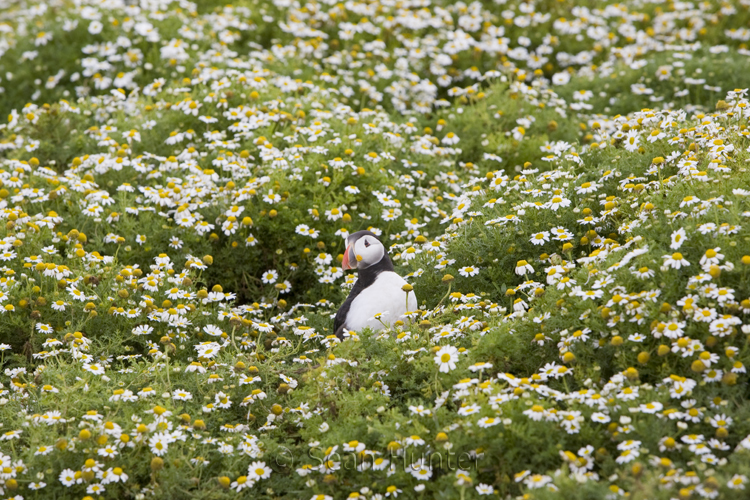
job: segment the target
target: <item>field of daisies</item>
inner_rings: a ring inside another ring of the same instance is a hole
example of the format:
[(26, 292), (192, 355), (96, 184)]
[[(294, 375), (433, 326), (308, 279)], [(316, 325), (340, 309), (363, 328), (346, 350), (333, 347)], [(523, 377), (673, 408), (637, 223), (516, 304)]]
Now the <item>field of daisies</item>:
[[(750, 492), (750, 151), (750, 1), (542, 0), (346, 0), (7, 0), (0, 10), (0, 443), (0, 497), (12, 499), (178, 498), (347, 499), (663, 499), (742, 498)], [(345, 236), (367, 228), (378, 235), (421, 306), (385, 329), (333, 336), (333, 317), (357, 277), (341, 268)]]

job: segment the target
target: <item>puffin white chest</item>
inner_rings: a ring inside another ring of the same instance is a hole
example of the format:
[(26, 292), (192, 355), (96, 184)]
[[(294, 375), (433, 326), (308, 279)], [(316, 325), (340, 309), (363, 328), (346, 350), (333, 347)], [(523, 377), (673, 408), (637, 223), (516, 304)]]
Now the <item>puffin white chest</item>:
[[(371, 285), (363, 290), (352, 302), (346, 318), (346, 329), (359, 331), (367, 326), (374, 330), (383, 329), (383, 324), (390, 325), (400, 319), (405, 320), (404, 315), (407, 311), (414, 311), (418, 309), (418, 303), (414, 293), (410, 292), (408, 298), (408, 310), (406, 293), (402, 289), (403, 285), (407, 283), (403, 278), (394, 272), (387, 271), (381, 273)], [(382, 313), (379, 321), (373, 317), (378, 313)]]

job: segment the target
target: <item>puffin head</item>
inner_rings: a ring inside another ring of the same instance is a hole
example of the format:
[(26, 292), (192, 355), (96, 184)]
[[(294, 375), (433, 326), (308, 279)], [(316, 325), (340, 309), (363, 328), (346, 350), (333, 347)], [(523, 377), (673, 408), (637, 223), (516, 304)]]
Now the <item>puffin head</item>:
[(376, 235), (370, 231), (364, 230), (349, 235), (346, 241), (346, 247), (342, 264), (343, 270), (356, 269), (365, 269), (380, 262), (387, 254), (383, 245), (378, 239)]

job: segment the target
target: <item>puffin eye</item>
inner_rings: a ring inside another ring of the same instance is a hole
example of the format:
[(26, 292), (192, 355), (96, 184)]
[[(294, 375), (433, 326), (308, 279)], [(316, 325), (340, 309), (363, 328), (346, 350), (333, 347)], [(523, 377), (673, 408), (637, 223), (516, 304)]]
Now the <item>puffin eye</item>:
[(365, 247), (369, 247), (370, 245), (369, 241), (367, 240), (365, 240), (364, 245), (365, 243)]

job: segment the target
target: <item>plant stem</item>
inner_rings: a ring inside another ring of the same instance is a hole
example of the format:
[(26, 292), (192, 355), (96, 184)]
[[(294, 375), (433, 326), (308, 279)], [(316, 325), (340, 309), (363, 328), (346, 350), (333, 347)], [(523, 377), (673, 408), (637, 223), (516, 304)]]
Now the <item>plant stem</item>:
[(438, 309), (445, 299), (450, 295), (452, 286), (452, 282), (450, 282), (449, 285), (447, 293), (442, 297), (440, 301), (435, 308), (436, 309)]
[(167, 347), (165, 345), (165, 361), (167, 380), (167, 385), (169, 390), (171, 390), (170, 373), (169, 360), (169, 356), (167, 351)]
[(231, 336), (231, 341), (233, 346), (238, 352), (239, 354), (239, 350), (235, 342), (235, 336), (236, 326), (233, 326)]

